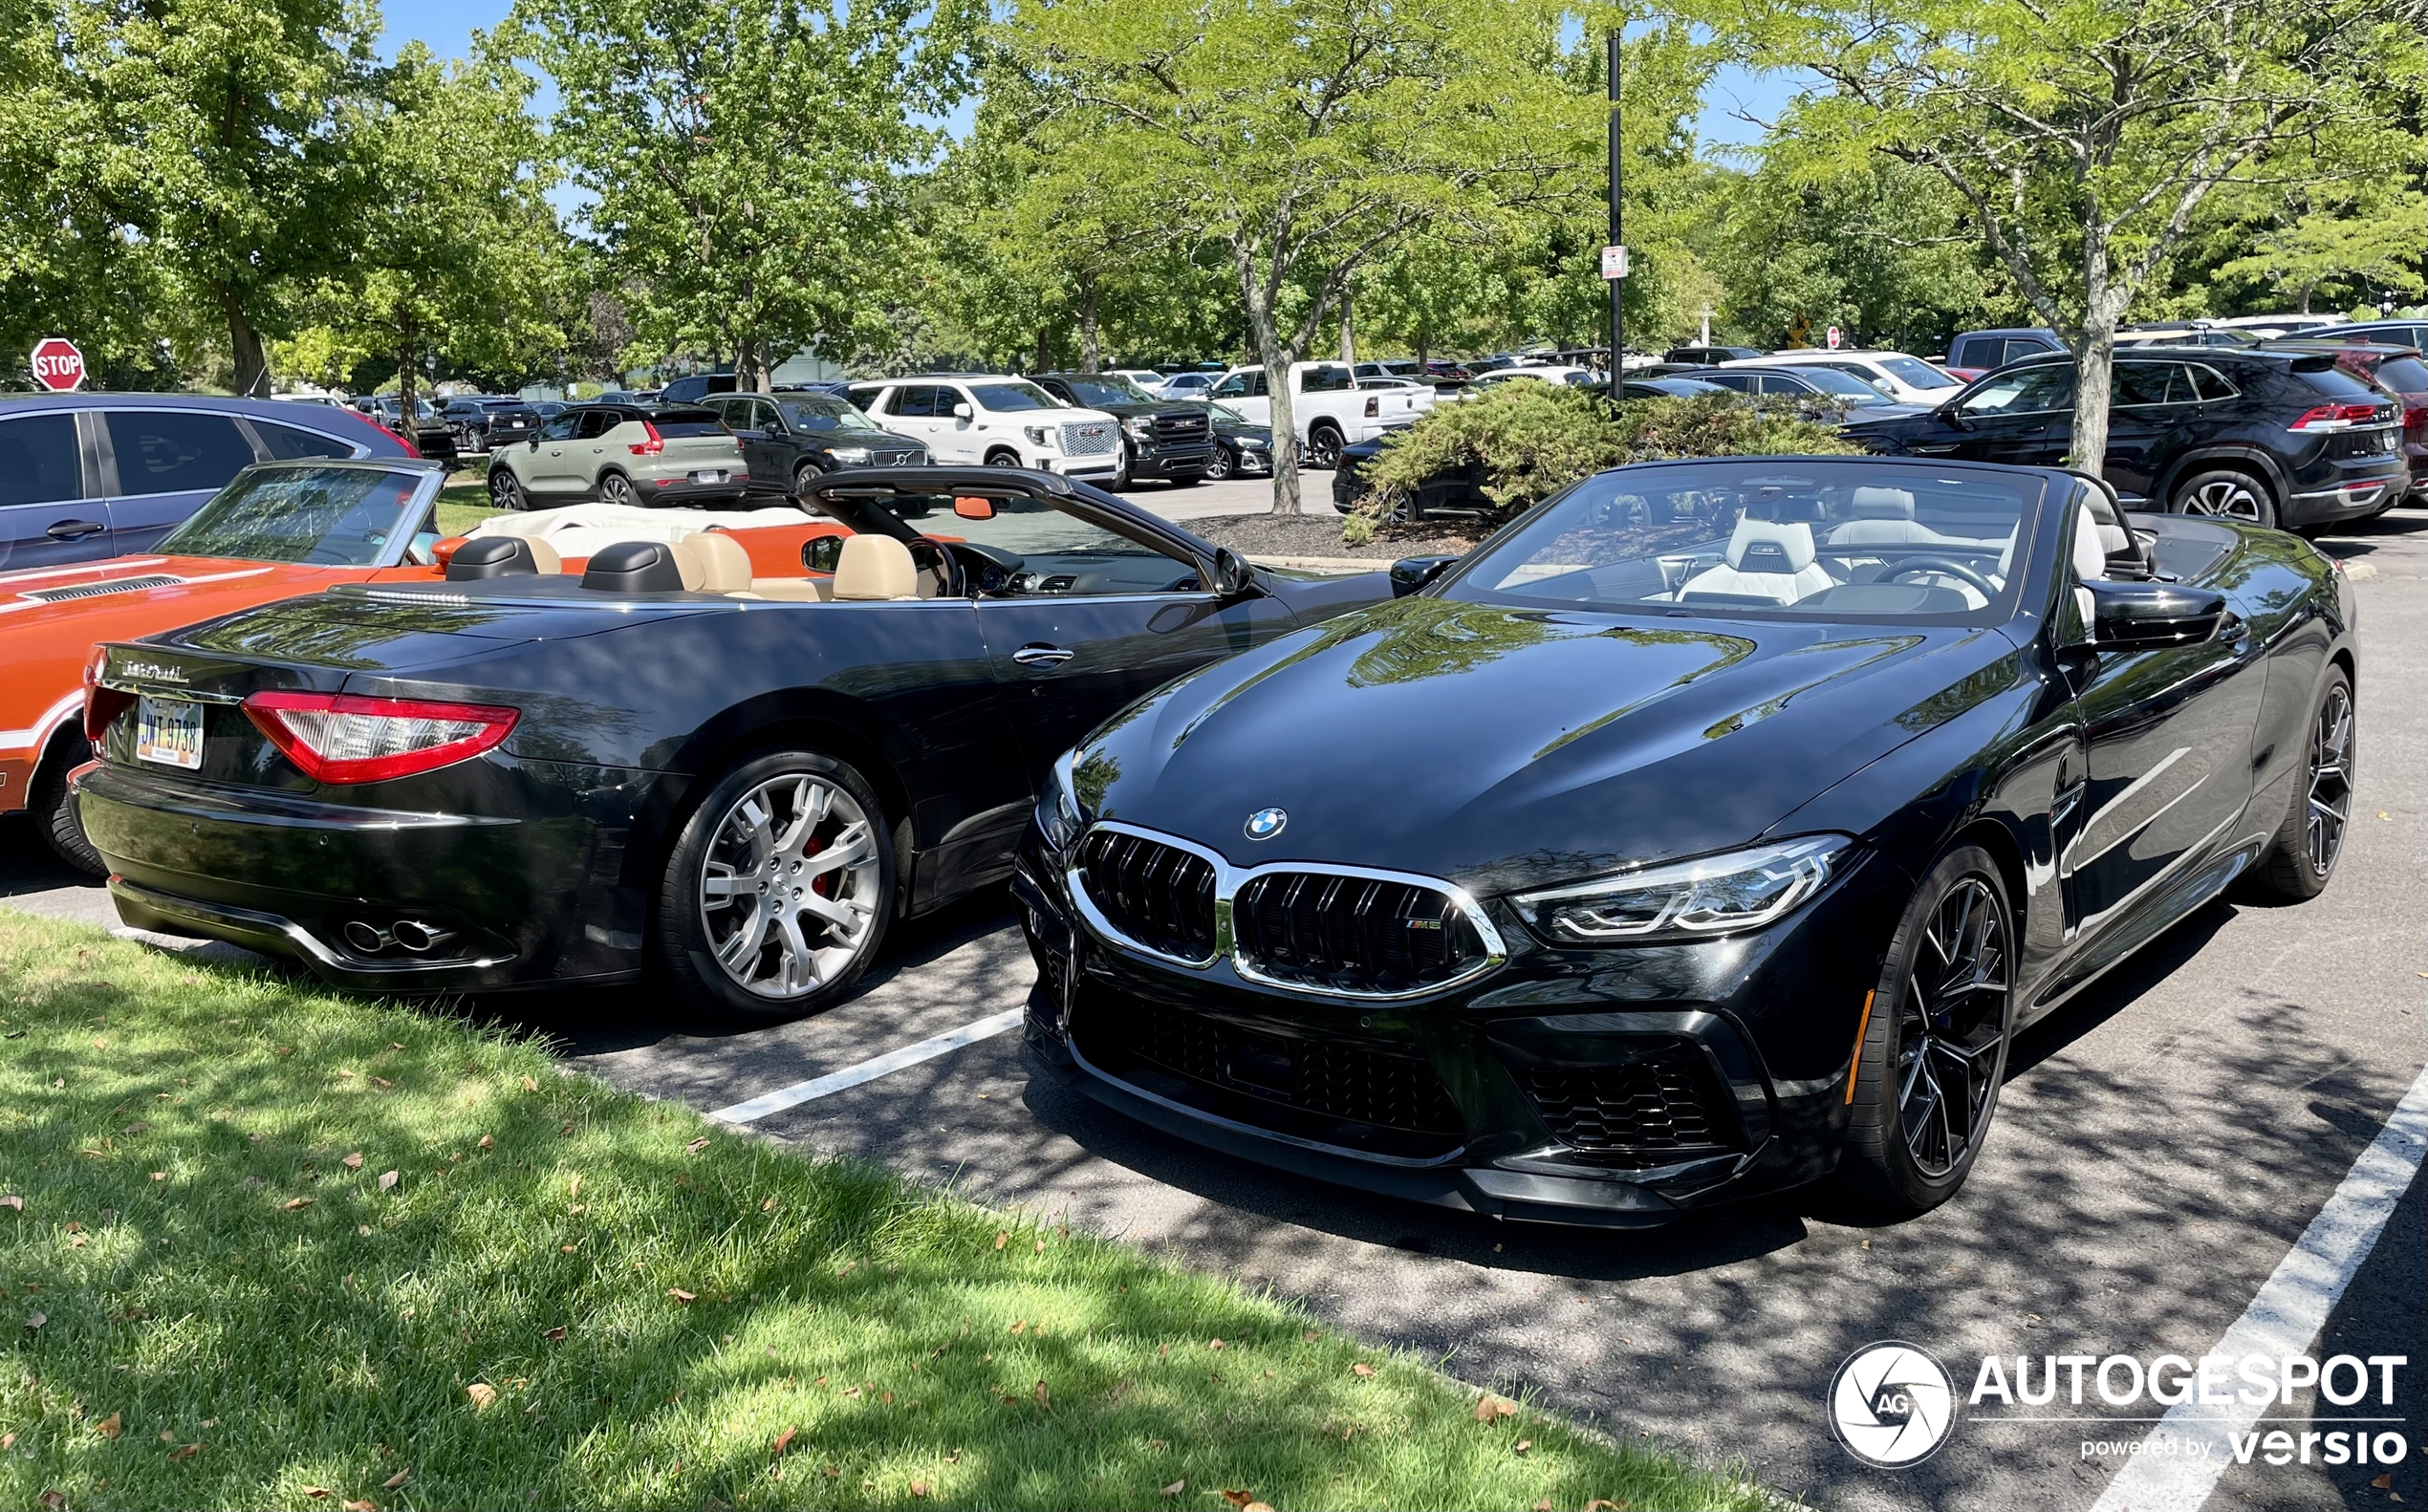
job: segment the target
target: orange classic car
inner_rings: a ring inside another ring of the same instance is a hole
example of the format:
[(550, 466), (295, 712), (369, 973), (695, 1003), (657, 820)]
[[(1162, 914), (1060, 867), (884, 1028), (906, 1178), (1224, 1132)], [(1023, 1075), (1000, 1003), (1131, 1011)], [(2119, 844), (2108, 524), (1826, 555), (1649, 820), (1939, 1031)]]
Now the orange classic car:
[[(91, 755), (82, 722), (83, 674), (96, 642), (140, 637), (341, 583), (438, 579), (464, 537), (441, 538), (434, 528), (444, 464), (401, 458), (262, 464), (248, 469), (148, 552), (96, 562), (0, 572), (0, 813), (30, 809), (35, 829), (64, 861), (98, 875), (104, 871), (66, 802), (68, 774)], [(728, 532), (748, 551), (755, 583), (809, 579), (803, 548), (813, 536), (849, 534), (842, 525), (788, 508), (723, 511), (577, 505), (485, 520), (469, 536), (509, 535), (528, 539), (544, 570), (579, 572), (590, 553), (606, 545), (638, 539), (674, 543), (705, 529)]]

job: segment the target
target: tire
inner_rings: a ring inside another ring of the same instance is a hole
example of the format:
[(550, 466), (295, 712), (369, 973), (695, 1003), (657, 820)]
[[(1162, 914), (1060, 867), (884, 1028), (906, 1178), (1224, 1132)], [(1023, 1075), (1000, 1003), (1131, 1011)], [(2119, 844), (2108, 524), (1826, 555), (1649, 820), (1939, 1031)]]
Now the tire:
[(986, 453), (985, 464), (989, 466), (1021, 467), (1026, 464), (1017, 453), (1006, 448), (999, 448)]
[(1849, 1124), (1837, 1172), (1839, 1186), (1857, 1201), (1893, 1218), (1913, 1218), (1944, 1202), (1959, 1190), (1991, 1130), (2014, 1026), (2014, 918), (1996, 861), (1978, 846), (1962, 846), (1942, 856), (1925, 875), (1893, 938), (1880, 980), (1871, 997), (1857, 1060)]
[(495, 466), (488, 472), (487, 482), (488, 489), (492, 506), (502, 510), (512, 511), (524, 511), (530, 508), (528, 495), (517, 478), (505, 466)]
[(2270, 849), (2250, 874), (2250, 886), (2263, 896), (2286, 902), (2305, 901), (2319, 895), (2329, 883), (2348, 832), (2356, 759), (2356, 714), (2350, 680), (2340, 667), (2330, 665), (2313, 707), (2304, 740), (2305, 764)]
[[(895, 860), (892, 830), (874, 788), (856, 768), (820, 752), (794, 749), (770, 752), (740, 763), (716, 782), (684, 825), (668, 855), (651, 922), (652, 958), (683, 1005), (701, 1018), (758, 1025), (783, 1023), (819, 1012), (846, 995), (875, 958), (894, 911)], [(797, 900), (825, 899), (825, 909)], [(848, 851), (858, 858), (835, 863)]]
[(2202, 470), (2183, 480), (2174, 490), (2169, 505), (2170, 512), (2225, 518), (2266, 528), (2277, 528), (2279, 512), (2266, 485), (2252, 473), (2231, 468)]
[(67, 778), (73, 767), (80, 764), (77, 751), (58, 751), (55, 742), (54, 750), (46, 754), (28, 792), (29, 811), (49, 847), (63, 863), (79, 872), (97, 877), (107, 877), (110, 868), (86, 837), (67, 788)]
[(599, 496), (602, 502), (613, 505), (638, 507), (640, 503), (637, 490), (629, 479), (619, 472), (609, 471), (602, 475), (597, 486)]
[(796, 466), (791, 475), (791, 497), (796, 503), (805, 496), (814, 485), (815, 481), (823, 476), (825, 470), (813, 461), (804, 461)]
[(1340, 432), (1329, 424), (1319, 424), (1310, 429), (1307, 466), (1316, 470), (1336, 470), (1343, 443)]
[(1225, 448), (1217, 447), (1209, 461), (1203, 476), (1206, 480), (1218, 482), (1225, 481), (1231, 476), (1233, 468), (1229, 453)]

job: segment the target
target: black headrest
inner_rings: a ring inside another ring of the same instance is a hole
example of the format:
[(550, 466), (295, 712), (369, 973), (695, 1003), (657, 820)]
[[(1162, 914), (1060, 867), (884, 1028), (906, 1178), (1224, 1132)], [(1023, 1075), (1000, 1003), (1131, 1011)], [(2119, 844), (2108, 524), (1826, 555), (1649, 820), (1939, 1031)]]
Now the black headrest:
[(682, 572), (671, 548), (659, 542), (620, 542), (602, 549), (590, 557), (581, 583), (585, 589), (625, 593), (672, 592), (683, 590)]
[(459, 581), (523, 574), (536, 574), (539, 570), (535, 557), (528, 542), (520, 537), (499, 535), (479, 537), (465, 542), (451, 556), (445, 573), (447, 581)]

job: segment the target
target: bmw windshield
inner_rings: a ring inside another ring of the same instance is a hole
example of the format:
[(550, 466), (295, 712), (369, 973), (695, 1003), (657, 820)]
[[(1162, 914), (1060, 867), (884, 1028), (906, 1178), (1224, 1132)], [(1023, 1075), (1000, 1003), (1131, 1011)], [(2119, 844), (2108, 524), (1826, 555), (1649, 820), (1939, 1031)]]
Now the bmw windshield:
[(363, 567), (378, 566), (396, 533), (423, 529), (431, 506), (413, 504), (426, 473), (358, 467), (273, 466), (244, 472), (154, 548), (162, 554), (221, 557), (281, 563)]
[(1507, 606), (1604, 610), (1683, 617), (1882, 618), (1972, 624), (1999, 622), (2011, 614), (2021, 572), (2017, 542), (2027, 539), (2041, 489), (2035, 482), (1953, 468), (1939, 477), (1862, 460), (1754, 460), (1630, 467), (1597, 475), (1525, 517), (1474, 557), (1443, 591), (1444, 597)]

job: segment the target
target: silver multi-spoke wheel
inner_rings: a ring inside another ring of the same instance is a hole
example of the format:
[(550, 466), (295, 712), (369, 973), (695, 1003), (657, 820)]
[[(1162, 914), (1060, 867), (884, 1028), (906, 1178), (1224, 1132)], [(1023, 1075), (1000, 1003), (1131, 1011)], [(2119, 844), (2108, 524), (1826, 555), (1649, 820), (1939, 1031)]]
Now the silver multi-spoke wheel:
[(2265, 523), (2266, 513), (2258, 490), (2251, 483), (2235, 478), (2216, 478), (2200, 484), (2187, 491), (2182, 500), (2182, 513), (2226, 518), (2253, 524)]
[(2351, 775), (2354, 712), (2349, 689), (2340, 680), (2332, 683), (2319, 709), (2311, 736), (2305, 826), (2309, 861), (2315, 874), (2322, 878), (2332, 871), (2346, 832), (2352, 793)]
[(1916, 1169), (1926, 1177), (1941, 1177), (1959, 1167), (1984, 1129), (2004, 1060), (2011, 959), (2007, 921), (1996, 895), (1980, 876), (1964, 875), (1945, 892), (1928, 915), (1902, 993), (1895, 1071), (1899, 1129)]
[(805, 997), (854, 968), (883, 904), (878, 838), (862, 806), (841, 787), (815, 774), (787, 773), (758, 784), (734, 800), (716, 823), (700, 866), (697, 901), (710, 952), (734, 984), (760, 998), (782, 1000)]

